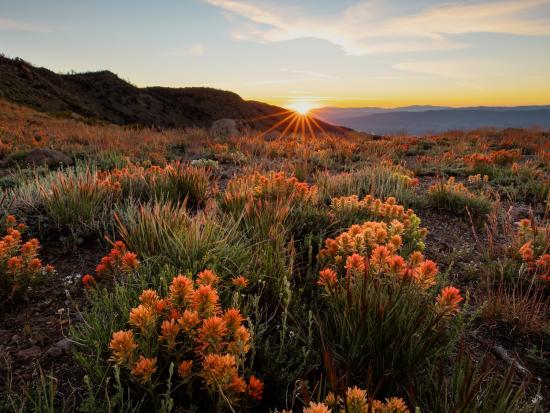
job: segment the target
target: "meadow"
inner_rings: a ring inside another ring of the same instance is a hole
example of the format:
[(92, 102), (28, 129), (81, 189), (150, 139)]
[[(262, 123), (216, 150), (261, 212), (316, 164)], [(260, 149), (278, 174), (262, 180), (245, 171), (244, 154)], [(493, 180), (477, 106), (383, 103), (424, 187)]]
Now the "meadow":
[[(124, 127), (45, 115), (0, 100), (0, 306), (0, 412), (302, 412), (306, 413), (503, 412), (545, 412), (550, 408), (550, 194), (550, 133), (537, 129), (453, 131), (431, 136), (378, 136), (349, 132), (341, 135), (318, 133), (276, 135), (250, 131), (238, 136), (214, 137), (202, 129), (161, 130)], [(75, 162), (53, 168), (27, 165), (26, 155), (35, 148), (59, 149)]]

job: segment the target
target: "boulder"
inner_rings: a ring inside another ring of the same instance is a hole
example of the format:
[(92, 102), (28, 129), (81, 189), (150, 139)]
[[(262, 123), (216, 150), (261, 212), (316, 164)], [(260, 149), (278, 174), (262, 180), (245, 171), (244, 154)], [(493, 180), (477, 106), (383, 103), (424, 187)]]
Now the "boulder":
[(73, 159), (65, 154), (59, 151), (51, 149), (45, 148), (34, 148), (26, 155), (25, 159), (25, 163), (37, 166), (41, 166), (45, 165), (50, 168), (54, 168), (63, 165), (73, 165), (74, 163)]
[(227, 138), (238, 135), (239, 131), (238, 126), (236, 121), (232, 119), (220, 119), (213, 122), (210, 129), (210, 135), (214, 137), (223, 138)]

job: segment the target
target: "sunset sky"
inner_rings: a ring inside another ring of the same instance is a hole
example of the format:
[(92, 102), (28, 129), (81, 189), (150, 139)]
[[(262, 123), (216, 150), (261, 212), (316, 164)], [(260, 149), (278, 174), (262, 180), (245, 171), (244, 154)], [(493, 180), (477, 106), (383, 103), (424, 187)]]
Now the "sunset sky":
[(59, 72), (109, 69), (138, 86), (209, 86), (233, 91), (248, 99), (260, 100), (285, 106), (295, 101), (308, 101), (317, 106), (380, 106), (389, 107), (413, 104), (449, 105), (453, 106), (550, 104), (550, 0), (480, 1), (388, 0), (280, 0), (179, 0), (167, 1), (0, 0), (0, 52)]

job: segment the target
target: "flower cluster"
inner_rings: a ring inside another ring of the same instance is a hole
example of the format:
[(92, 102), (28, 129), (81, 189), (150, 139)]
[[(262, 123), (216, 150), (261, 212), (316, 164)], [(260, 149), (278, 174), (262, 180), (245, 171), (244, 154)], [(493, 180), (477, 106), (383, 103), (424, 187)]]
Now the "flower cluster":
[(542, 281), (550, 281), (550, 226), (536, 226), (532, 220), (528, 219), (522, 219), (519, 223), (516, 236), (520, 246), (518, 252), (523, 262), (527, 264), (530, 271), (536, 274)]
[(489, 182), (489, 178), (488, 175), (487, 175), (475, 174), (477, 175), (472, 175), (468, 176), (468, 182), (472, 184), (487, 183)]
[(271, 172), (267, 175), (263, 175), (258, 173), (235, 178), (229, 181), (223, 197), (223, 202), (227, 207), (242, 205), (250, 198), (268, 201), (287, 200), (291, 200), (293, 204), (310, 203), (316, 204), (317, 200), (317, 187), (308, 185), (307, 183), (300, 182), (294, 177), (287, 177), (284, 172)]
[(340, 397), (335, 396), (333, 393), (329, 393), (323, 402), (318, 403), (310, 402), (310, 405), (303, 409), (303, 413), (327, 413), (338, 412), (359, 413), (407, 413), (410, 411), (405, 403), (401, 398), (393, 397), (387, 399), (383, 402), (379, 400), (374, 400), (369, 398), (366, 391), (355, 386), (347, 389), (345, 396), (345, 401)]
[[(139, 268), (140, 263), (135, 253), (128, 251), (126, 245), (121, 241), (116, 241), (113, 246), (110, 252), (100, 260), (100, 262), (96, 267), (95, 271), (98, 278), (115, 277), (126, 274), (130, 274)], [(96, 282), (95, 278), (90, 274), (86, 274), (82, 277), (82, 281), (85, 287), (92, 287)]]
[(484, 166), (488, 164), (493, 165), (504, 165), (511, 164), (521, 158), (521, 150), (517, 149), (509, 150), (503, 149), (495, 151), (486, 153), (474, 153), (463, 157), (464, 163), (473, 169)]
[(420, 228), (420, 218), (416, 215), (412, 209), (406, 209), (401, 205), (397, 204), (395, 198), (389, 197), (384, 201), (375, 198), (371, 195), (367, 195), (361, 200), (355, 195), (352, 196), (332, 198), (330, 208), (336, 219), (346, 223), (346, 217), (353, 217), (353, 219), (374, 220), (381, 220), (387, 223), (397, 221), (404, 225), (403, 237), (405, 243), (412, 243), (415, 250), (423, 250), (424, 246), (424, 241), (427, 231), (425, 228)]
[[(160, 297), (154, 290), (144, 290), (140, 297), (140, 305), (130, 310), (129, 321), (130, 329), (113, 333), (109, 347), (111, 351), (110, 361), (127, 369), (134, 380), (141, 384), (162, 383), (162, 374), (171, 363), (175, 365), (182, 384), (190, 386), (197, 382), (207, 389), (210, 396), (221, 392), (233, 403), (245, 397), (257, 400), (262, 399), (263, 383), (252, 374), (246, 382), (243, 369), (246, 356), (250, 348), (251, 333), (244, 323), (244, 318), (237, 308), (222, 309), (217, 289), (220, 279), (213, 271), (205, 270), (198, 274), (195, 280), (185, 275), (177, 275), (172, 279), (167, 297)], [(246, 285), (246, 278), (238, 277), (233, 280), (239, 286)]]
[(12, 299), (21, 293), (25, 292), (31, 284), (40, 280), (40, 276), (53, 272), (53, 267), (49, 265), (44, 266), (38, 256), (38, 251), (40, 247), (39, 241), (36, 238), (23, 242), (21, 231), (26, 228), (24, 224), (18, 224), (14, 216), (8, 215), (3, 222), (6, 234), (0, 240), (0, 301), (7, 299)]
[(455, 177), (451, 177), (445, 182), (439, 182), (434, 184), (429, 187), (429, 193), (442, 192), (446, 193), (457, 194), (469, 198), (475, 198), (476, 195), (469, 190), (464, 184), (456, 181)]

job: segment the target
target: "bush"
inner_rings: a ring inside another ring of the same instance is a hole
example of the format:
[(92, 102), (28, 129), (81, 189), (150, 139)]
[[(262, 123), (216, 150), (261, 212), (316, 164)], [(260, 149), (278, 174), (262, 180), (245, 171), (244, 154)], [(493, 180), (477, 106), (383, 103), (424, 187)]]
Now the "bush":
[(414, 186), (418, 184), (418, 180), (412, 177), (412, 173), (401, 166), (382, 163), (382, 164), (370, 166), (350, 173), (346, 173), (335, 175), (331, 175), (326, 172), (319, 174), (315, 177), (315, 182), (319, 188), (320, 200), (327, 201), (334, 197), (356, 195), (360, 197), (368, 195), (383, 199), (393, 197), (403, 204), (409, 205), (414, 204), (417, 200), (414, 191)]
[(324, 292), (318, 316), (319, 337), (326, 373), (330, 384), (334, 388), (360, 383), (372, 391), (379, 389), (383, 392), (399, 390), (399, 385), (407, 385), (425, 368), (430, 360), (436, 360), (444, 354), (450, 342), (448, 329), (451, 319), (459, 310), (458, 304), (463, 300), (455, 287), (445, 287), (435, 300), (431, 291), (437, 280), (437, 267), (435, 263), (424, 259), (419, 251), (414, 252), (406, 259), (400, 255), (402, 223), (395, 228), (384, 223), (367, 222), (360, 226), (356, 225), (335, 239), (328, 239), (320, 255), (326, 266), (320, 273), (318, 283)]
[(21, 231), (24, 231), (25, 227), (23, 224), (17, 224), (15, 217), (9, 215), (4, 221), (6, 235), (0, 241), (0, 304), (13, 300), (21, 296), (26, 294), (31, 285), (44, 281), (45, 276), (53, 272), (53, 267), (49, 265), (44, 266), (38, 256), (38, 251), (40, 247), (39, 241), (35, 238), (23, 243)]
[(403, 206), (396, 204), (395, 198), (389, 198), (385, 201), (380, 200), (368, 195), (360, 201), (356, 194), (348, 197), (332, 198), (330, 208), (336, 221), (340, 225), (345, 227), (362, 222), (372, 220), (383, 221), (389, 225), (394, 220), (404, 225), (403, 238), (404, 250), (410, 252), (416, 250), (421, 252), (424, 248), (424, 241), (427, 231), (425, 228), (420, 228), (420, 218), (410, 209), (406, 210)]
[[(114, 332), (109, 345), (111, 352), (110, 361), (123, 370), (123, 380), (142, 393), (146, 400), (158, 409), (164, 404), (189, 407), (196, 405), (213, 407), (217, 411), (223, 406), (239, 406), (244, 409), (252, 400), (262, 400), (263, 383), (251, 374), (246, 382), (244, 364), (250, 348), (251, 333), (243, 324), (244, 318), (236, 307), (222, 310), (216, 285), (220, 280), (213, 271), (206, 270), (198, 274), (196, 281), (183, 275), (175, 276), (170, 285), (168, 297), (162, 298), (153, 290), (142, 291), (138, 307), (131, 309), (129, 320), (130, 329)], [(179, 392), (171, 394), (172, 379), (178, 381)], [(179, 378), (172, 377), (175, 369)]]
[(447, 182), (439, 182), (433, 185), (429, 188), (428, 197), (429, 204), (437, 208), (446, 210), (465, 217), (469, 216), (477, 222), (484, 220), (491, 210), (492, 206), (492, 202), (485, 195), (481, 194), (477, 195), (467, 189), (463, 184), (455, 182), (455, 177), (450, 177)]

